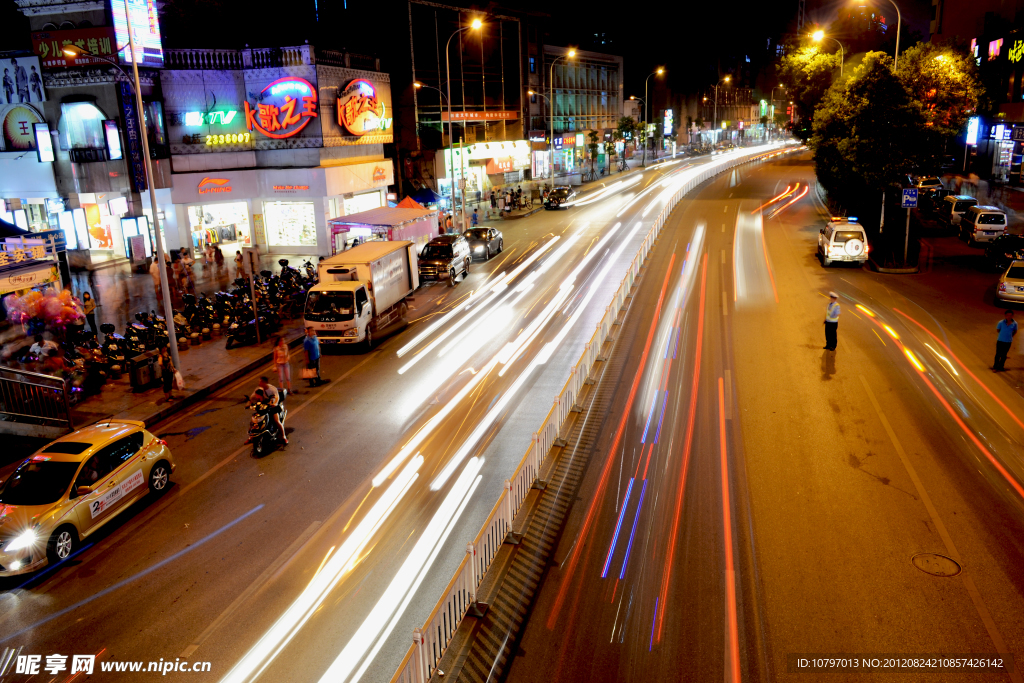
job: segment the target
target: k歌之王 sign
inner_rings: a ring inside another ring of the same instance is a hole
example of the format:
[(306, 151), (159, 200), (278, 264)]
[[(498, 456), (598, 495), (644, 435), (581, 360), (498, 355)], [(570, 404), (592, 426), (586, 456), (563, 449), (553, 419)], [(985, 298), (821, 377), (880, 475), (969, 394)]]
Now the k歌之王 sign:
[(318, 94), (313, 85), (304, 79), (289, 76), (278, 79), (267, 85), (259, 94), (258, 101), (254, 107), (247, 99), (244, 105), (246, 126), (251, 131), (258, 132), (270, 138), (283, 139), (295, 136), (307, 126), (311, 119), (318, 116)]
[(365, 79), (356, 79), (347, 84), (338, 97), (337, 106), (337, 112), (338, 124), (353, 135), (360, 136), (370, 133), (389, 130), (393, 121), (386, 116), (386, 107), (382, 98), (380, 98), (374, 85)]

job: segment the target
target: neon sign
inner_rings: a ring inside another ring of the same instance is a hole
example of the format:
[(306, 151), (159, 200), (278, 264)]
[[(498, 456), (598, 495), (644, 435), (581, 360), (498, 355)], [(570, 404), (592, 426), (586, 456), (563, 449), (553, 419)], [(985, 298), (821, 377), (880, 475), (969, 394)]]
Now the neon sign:
[(1009, 51), (1009, 60), (1013, 62), (1019, 62), (1024, 56), (1024, 41), (1020, 40), (1016, 40), (1016, 41)]
[(338, 125), (344, 127), (353, 135), (359, 136), (379, 130), (384, 131), (391, 127), (392, 118), (385, 118), (386, 110), (384, 103), (380, 100), (374, 87), (370, 82), (364, 79), (358, 79), (349, 83), (338, 97), (337, 107)]
[(210, 146), (225, 144), (246, 143), (250, 142), (250, 133), (239, 133), (237, 134), (221, 134), (217, 135), (211, 134), (205, 136), (205, 145)]
[(233, 192), (230, 183), (230, 179), (205, 177), (198, 183), (198, 194), (225, 193)]
[(228, 111), (208, 112), (209, 113), (195, 112), (187, 112), (184, 116), (184, 126), (198, 126), (206, 124), (212, 125), (216, 124), (223, 125), (228, 125), (233, 121), (238, 112), (235, 110)]
[(257, 131), (268, 137), (279, 139), (285, 139), (296, 135), (307, 126), (311, 119), (318, 116), (317, 108), (318, 104), (317, 91), (308, 81), (295, 77), (284, 77), (267, 85), (259, 95), (260, 102), (253, 108), (247, 100), (244, 104), (246, 126), (251, 131)]

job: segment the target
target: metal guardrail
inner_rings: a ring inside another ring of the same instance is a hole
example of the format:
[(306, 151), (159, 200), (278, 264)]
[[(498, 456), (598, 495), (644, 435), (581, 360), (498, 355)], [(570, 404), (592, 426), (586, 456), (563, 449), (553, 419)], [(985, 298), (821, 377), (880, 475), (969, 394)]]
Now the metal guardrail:
[(501, 546), (510, 536), (514, 519), (532, 488), (545, 486), (538, 479), (549, 452), (559, 438), (562, 427), (572, 411), (605, 342), (610, 337), (615, 320), (625, 305), (642, 266), (672, 211), (685, 195), (710, 178), (741, 164), (750, 162), (766, 152), (775, 147), (712, 162), (713, 166), (695, 175), (680, 187), (659, 213), (630, 265), (604, 315), (552, 406), (511, 478), (505, 481), (505, 488), (476, 537), (466, 547), (467, 553), (423, 627), (414, 629), (413, 643), (390, 683), (426, 683), (431, 677), (464, 617), (476, 608), (476, 591)]
[[(74, 430), (67, 386), (62, 378), (11, 368), (2, 367), (0, 371), (0, 422), (7, 423), (0, 426), (0, 432), (14, 432), (28, 435), (49, 436), (69, 432)], [(14, 424), (19, 426), (9, 430)]]

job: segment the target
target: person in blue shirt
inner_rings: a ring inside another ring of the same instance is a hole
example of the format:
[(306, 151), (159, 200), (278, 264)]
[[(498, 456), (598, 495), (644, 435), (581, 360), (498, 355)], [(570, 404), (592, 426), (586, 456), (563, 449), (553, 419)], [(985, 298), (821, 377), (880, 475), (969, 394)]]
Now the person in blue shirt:
[(996, 353), (994, 363), (993, 370), (998, 371), (1006, 370), (1004, 366), (1014, 337), (1018, 329), (1018, 325), (1014, 319), (1014, 315), (1012, 310), (1006, 310), (1004, 313), (1004, 319), (997, 324), (997, 329), (998, 335), (996, 345)]
[(835, 351), (837, 344), (837, 332), (839, 316), (841, 311), (838, 301), (838, 295), (833, 291), (829, 291), (830, 303), (826, 307), (825, 330), (826, 345), (822, 348), (826, 350)]
[(306, 368), (316, 371), (312, 377), (307, 377), (310, 383), (310, 389), (327, 382), (320, 377), (320, 362), (321, 352), (319, 340), (313, 327), (307, 327), (306, 330), (307, 335), (303, 342), (303, 346), (306, 357)]

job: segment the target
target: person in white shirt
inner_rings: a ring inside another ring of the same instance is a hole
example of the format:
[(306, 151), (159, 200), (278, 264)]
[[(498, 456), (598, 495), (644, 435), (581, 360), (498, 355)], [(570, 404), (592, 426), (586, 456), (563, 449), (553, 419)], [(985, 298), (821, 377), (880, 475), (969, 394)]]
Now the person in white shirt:
[(826, 345), (822, 348), (835, 352), (837, 345), (837, 332), (839, 316), (841, 312), (840, 306), (838, 302), (838, 296), (834, 291), (830, 291), (829, 294), (830, 301), (826, 309), (825, 328)]
[(30, 353), (40, 358), (47, 356), (49, 351), (58, 349), (58, 345), (53, 341), (48, 339), (44, 339), (43, 335), (37, 334), (34, 338), (34, 342), (30, 348)]

